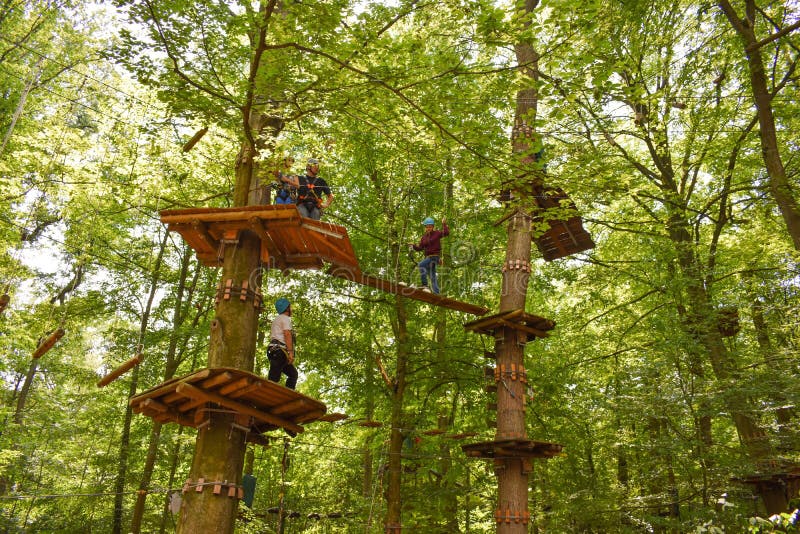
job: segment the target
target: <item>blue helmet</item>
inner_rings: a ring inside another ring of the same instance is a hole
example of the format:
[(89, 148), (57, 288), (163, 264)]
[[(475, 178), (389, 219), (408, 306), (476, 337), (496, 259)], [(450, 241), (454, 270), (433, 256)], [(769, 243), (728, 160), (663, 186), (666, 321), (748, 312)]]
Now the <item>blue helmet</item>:
[(421, 223), (424, 225), (434, 225), (435, 223), (434, 219), (430, 217), (428, 217)]
[(278, 313), (281, 314), (283, 313), (289, 308), (290, 304), (289, 300), (285, 298), (279, 298), (275, 303), (275, 307)]

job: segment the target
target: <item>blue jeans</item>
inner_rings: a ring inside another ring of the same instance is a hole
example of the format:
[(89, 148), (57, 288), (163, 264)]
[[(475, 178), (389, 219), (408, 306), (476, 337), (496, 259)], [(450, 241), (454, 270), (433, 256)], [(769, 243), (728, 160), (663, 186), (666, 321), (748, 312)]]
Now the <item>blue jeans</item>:
[(293, 204), (294, 202), (289, 193), (284, 191), (279, 191), (275, 199), (275, 205), (286, 204)]
[(440, 290), (439, 289), (436, 271), (436, 267), (439, 261), (439, 256), (428, 256), (421, 261), (418, 265), (421, 276), (421, 281), (423, 286), (428, 286), (428, 277), (430, 277), (431, 283), (431, 289), (434, 294), (439, 294)]
[(321, 216), (321, 211), (316, 205), (308, 203), (301, 203), (296, 206), (302, 218), (303, 217), (308, 218), (316, 220), (320, 220)]

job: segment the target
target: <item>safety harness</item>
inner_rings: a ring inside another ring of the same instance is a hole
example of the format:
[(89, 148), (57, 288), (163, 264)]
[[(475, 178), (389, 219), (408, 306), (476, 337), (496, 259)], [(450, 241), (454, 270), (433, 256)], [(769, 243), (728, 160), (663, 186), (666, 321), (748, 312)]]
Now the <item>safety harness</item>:
[(321, 207), (322, 203), (322, 199), (317, 195), (315, 191), (317, 176), (315, 176), (311, 179), (314, 181), (308, 181), (308, 176), (306, 175), (307, 184), (301, 184), (301, 187), (306, 187), (310, 194), (302, 195), (298, 195), (298, 203), (313, 204), (317, 207)]

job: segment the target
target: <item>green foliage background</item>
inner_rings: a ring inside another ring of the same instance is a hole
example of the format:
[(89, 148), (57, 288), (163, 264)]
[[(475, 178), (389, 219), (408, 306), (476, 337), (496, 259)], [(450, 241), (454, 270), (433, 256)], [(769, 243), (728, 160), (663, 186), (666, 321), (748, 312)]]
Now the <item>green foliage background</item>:
[[(169, 208), (230, 205), (235, 157), (246, 138), (243, 117), (249, 103), (282, 123), (259, 153), (264, 168), (285, 154), (318, 158), (337, 199), (324, 218), (347, 228), (364, 271), (412, 284), (419, 276), (403, 245), (418, 238), (424, 216), (449, 220), (441, 280), (446, 295), (496, 309), (505, 249), (505, 227), (493, 224), (510, 209), (495, 200), (501, 185), (518, 175), (509, 144), (517, 90), (535, 88), (540, 96), (536, 127), (543, 140), (547, 181), (569, 192), (597, 246), (591, 251), (549, 263), (536, 259), (528, 289), (527, 311), (555, 320), (553, 336), (527, 346), (529, 437), (564, 444), (564, 456), (534, 465), (530, 488), (531, 532), (679, 532), (791, 530), (793, 515), (770, 521), (749, 487), (734, 479), (769, 472), (749, 456), (732, 420), (732, 404), (767, 431), (775, 465), (790, 471), (797, 463), (797, 253), (768, 191), (743, 47), (717, 6), (704, 2), (543, 1), (526, 22), (519, 6), (486, 0), (425, 2), (282, 2), (265, 28), (267, 47), (252, 85), (246, 80), (264, 6), (248, 2), (118, 2), (111, 3), (31, 1), (0, 6), (0, 280), (12, 301), (1, 316), (0, 525), (5, 532), (113, 532), (115, 475), (125, 460), (123, 523), (129, 522), (153, 423), (137, 415), (132, 421), (126, 459), (119, 450), (131, 375), (98, 390), (96, 380), (141, 350), (138, 390), (161, 383), (171, 350), (178, 375), (204, 367), (217, 273), (198, 264), (177, 234), (166, 236), (157, 211)], [(392, 400), (376, 361), (392, 375), (396, 361), (394, 296), (310, 272), (269, 272), (263, 277), (266, 302), (285, 295), (294, 302), (302, 391), (350, 417), (338, 424), (315, 424), (291, 443), (285, 481), (281, 482), (282, 435), (276, 433), (271, 447), (253, 449), (256, 500), (236, 524), (241, 533), (277, 529), (275, 508), (284, 486), (291, 532), (382, 532), (388, 427), (363, 427), (359, 421), (389, 422)], [(496, 484), (490, 464), (465, 458), (460, 444), (494, 438), (482, 370), (492, 341), (463, 331), (466, 315), (408, 301), (410, 364), (403, 425), (403, 525), (412, 532), (493, 532)], [(790, 33), (764, 46), (781, 151), (792, 187), (798, 187), (798, 34)], [(186, 480), (195, 432), (169, 425), (161, 430), (142, 531), (173, 530), (164, 499)], [(714, 329), (721, 309), (737, 308), (741, 331), (722, 340), (729, 367), (722, 377), (688, 323)], [(798, 20), (796, 4), (766, 3), (757, 11), (756, 30), (762, 38)], [(60, 325), (68, 334), (38, 363), (23, 411), (18, 404), (36, 343)], [(512, 47), (529, 41), (540, 54), (538, 82), (519, 75)], [(691, 316), (698, 286), (708, 298), (707, 314)], [(180, 148), (202, 126), (210, 131), (189, 153)], [(140, 326), (151, 290), (156, 297), (144, 332)], [(187, 292), (178, 296), (183, 258), (187, 258)], [(265, 347), (260, 344), (256, 372), (266, 373)], [(267, 309), (260, 326), (266, 331), (273, 314)], [(163, 240), (163, 264), (154, 273)]]

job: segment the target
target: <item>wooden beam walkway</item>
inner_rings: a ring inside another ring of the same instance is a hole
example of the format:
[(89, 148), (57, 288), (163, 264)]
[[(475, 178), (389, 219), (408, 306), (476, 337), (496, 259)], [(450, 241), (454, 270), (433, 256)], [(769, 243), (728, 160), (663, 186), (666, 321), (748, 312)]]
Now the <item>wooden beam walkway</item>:
[(196, 252), (199, 260), (205, 265), (213, 267), (221, 266), (224, 256), (224, 248), (236, 242), (241, 231), (253, 231), (261, 240), (261, 261), (265, 267), (281, 269), (322, 269), (327, 263), (329, 275), (423, 302), (479, 316), (486, 314), (490, 309), (445, 296), (433, 294), (416, 287), (383, 279), (362, 272), (345, 227), (301, 217), (295, 205), (271, 205), (228, 208), (196, 208), (177, 210), (165, 210), (160, 213), (162, 223), (167, 224), (170, 230), (178, 232)]

